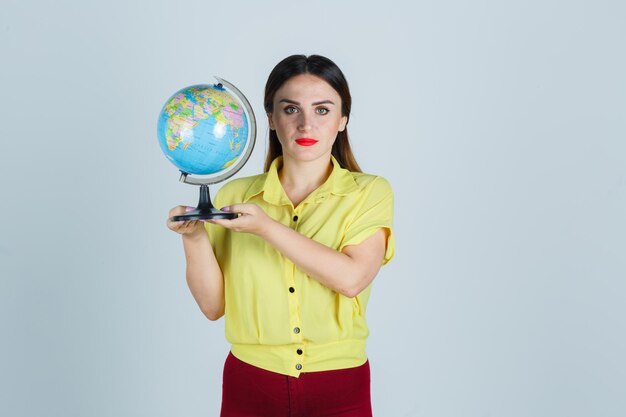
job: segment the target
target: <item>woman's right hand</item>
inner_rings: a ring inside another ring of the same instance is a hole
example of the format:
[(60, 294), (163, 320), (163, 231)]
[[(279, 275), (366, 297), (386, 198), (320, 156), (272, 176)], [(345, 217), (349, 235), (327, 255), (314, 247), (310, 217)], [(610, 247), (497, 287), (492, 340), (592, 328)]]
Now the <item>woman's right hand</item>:
[(199, 235), (205, 233), (204, 222), (199, 220), (181, 221), (173, 221), (170, 219), (174, 216), (181, 215), (193, 209), (193, 207), (179, 206), (172, 208), (169, 212), (167, 223), (167, 227), (171, 230), (175, 232), (185, 236)]

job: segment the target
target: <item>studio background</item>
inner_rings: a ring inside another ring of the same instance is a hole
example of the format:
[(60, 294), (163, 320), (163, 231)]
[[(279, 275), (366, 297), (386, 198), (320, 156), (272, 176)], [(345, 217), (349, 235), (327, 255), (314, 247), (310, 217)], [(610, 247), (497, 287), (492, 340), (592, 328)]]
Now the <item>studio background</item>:
[(237, 177), (261, 172), (268, 129), (262, 106), (263, 86), (270, 71), (282, 58), (295, 53), (327, 55), (341, 67), (350, 82), (354, 103), (349, 129), (357, 159), (366, 172), (385, 176), (394, 187), (397, 254), (376, 278), (368, 312), (374, 413), (380, 417), (622, 417), (626, 412), (626, 117), (626, 7), (622, 1), (513, 1), (261, 2), (160, 1), (56, 2), (6, 0), (0, 18), (0, 156), (0, 415), (13, 417), (128, 416), (218, 416), (222, 366), (228, 351), (221, 320), (213, 324), (203, 317), (186, 286), (181, 238), (164, 227), (169, 208), (197, 202), (198, 188), (178, 182), (178, 171), (163, 157), (156, 140), (156, 118), (166, 99), (183, 86), (214, 82), (213, 74), (234, 83), (250, 99), (259, 120), (259, 141), (249, 162)]

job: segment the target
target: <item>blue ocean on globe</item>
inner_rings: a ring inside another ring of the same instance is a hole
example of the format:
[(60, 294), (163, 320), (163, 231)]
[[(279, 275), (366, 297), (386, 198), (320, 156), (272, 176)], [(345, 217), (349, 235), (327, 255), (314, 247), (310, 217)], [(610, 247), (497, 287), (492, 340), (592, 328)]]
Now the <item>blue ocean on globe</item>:
[(248, 139), (249, 123), (241, 103), (238, 98), (218, 85), (197, 85), (181, 89), (167, 100), (160, 113), (157, 125), (157, 135), (160, 146), (166, 157), (181, 171), (188, 174), (203, 175), (217, 174), (229, 168), (242, 154)]

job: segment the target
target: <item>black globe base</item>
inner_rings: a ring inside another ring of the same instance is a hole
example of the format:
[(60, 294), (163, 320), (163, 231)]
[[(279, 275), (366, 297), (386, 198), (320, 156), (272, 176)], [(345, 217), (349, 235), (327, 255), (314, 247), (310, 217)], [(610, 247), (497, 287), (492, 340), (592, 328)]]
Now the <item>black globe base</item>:
[(200, 197), (198, 205), (196, 209), (181, 215), (174, 216), (170, 219), (173, 221), (187, 221), (198, 220), (221, 219), (234, 219), (238, 217), (237, 213), (226, 212), (216, 209), (212, 204), (210, 199), (209, 190), (207, 185), (200, 185)]
[(238, 217), (236, 213), (225, 212), (212, 208), (208, 210), (202, 210), (198, 208), (183, 215), (174, 216), (170, 219), (173, 221), (187, 221), (198, 220), (221, 219), (233, 219)]

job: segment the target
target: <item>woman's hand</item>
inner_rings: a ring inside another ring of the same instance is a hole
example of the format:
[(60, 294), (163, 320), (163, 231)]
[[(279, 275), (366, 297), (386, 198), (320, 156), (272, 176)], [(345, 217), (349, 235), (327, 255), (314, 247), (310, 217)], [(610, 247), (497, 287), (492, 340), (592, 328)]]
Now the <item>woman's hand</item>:
[(203, 221), (198, 220), (184, 221), (173, 221), (170, 219), (174, 216), (185, 214), (185, 213), (194, 209), (193, 207), (178, 206), (171, 209), (168, 216), (167, 223), (167, 227), (171, 230), (182, 235), (187, 236), (191, 236), (198, 235), (205, 232)]
[(220, 209), (223, 211), (238, 213), (240, 217), (233, 219), (213, 219), (209, 221), (234, 231), (254, 234), (259, 236), (263, 236), (274, 222), (260, 207), (255, 204), (233, 204), (233, 205)]

